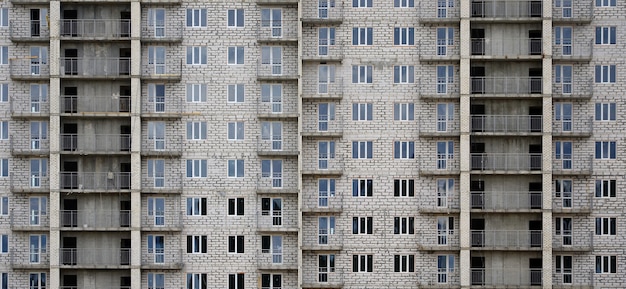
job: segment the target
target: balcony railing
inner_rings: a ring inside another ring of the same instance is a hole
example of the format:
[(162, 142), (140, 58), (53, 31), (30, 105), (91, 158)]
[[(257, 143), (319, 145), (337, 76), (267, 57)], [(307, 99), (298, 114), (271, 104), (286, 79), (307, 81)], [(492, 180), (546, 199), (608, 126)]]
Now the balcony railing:
[(131, 249), (118, 249), (120, 248), (113, 249), (91, 248), (60, 248), (60, 266), (72, 266), (94, 268), (106, 266), (126, 266), (130, 265)]
[(50, 149), (50, 142), (47, 137), (43, 139), (39, 138), (34, 138), (28, 135), (18, 134), (20, 135), (11, 135), (10, 142), (10, 150), (12, 154), (17, 155), (38, 155), (36, 154), (44, 155), (49, 153)]
[(302, 209), (303, 212), (328, 212), (339, 211), (343, 210), (343, 196), (337, 194), (333, 191), (327, 196), (319, 196), (315, 198), (308, 198), (303, 202)]
[(460, 244), (459, 234), (453, 230), (449, 230), (425, 229), (420, 234), (416, 234), (418, 237), (420, 245), (423, 249), (434, 250), (441, 250), (458, 248)]
[(460, 55), (460, 50), (459, 41), (454, 41), (455, 45), (448, 45), (447, 40), (437, 40), (436, 44), (431, 40), (420, 40), (417, 46), (418, 54), (420, 59), (431, 60), (435, 60), (439, 59), (444, 60), (458, 59)]
[(151, 59), (146, 57), (142, 59), (142, 64), (141, 77), (145, 79), (180, 79), (182, 74), (183, 60), (175, 57), (168, 57), (164, 59), (158, 59), (160, 58)]
[(279, 248), (281, 249), (258, 250), (256, 256), (258, 270), (286, 270), (297, 269), (298, 266), (297, 261), (297, 255), (296, 251), (288, 248), (288, 246), (283, 246)]
[(28, 212), (30, 210), (24, 209), (12, 209), (10, 217), (10, 225), (12, 230), (19, 230), (23, 229), (30, 230), (34, 230), (39, 229), (44, 230), (48, 230), (50, 223), (50, 219), (49, 214), (43, 211), (35, 211), (31, 213), (23, 214), (24, 211)]
[(257, 230), (262, 231), (274, 231), (278, 232), (291, 231), (297, 231), (298, 229), (297, 220), (294, 215), (290, 215), (285, 209), (281, 211), (271, 211), (257, 212)]
[(481, 77), (471, 76), (471, 94), (502, 94), (507, 95), (530, 94), (541, 94), (543, 90), (542, 87), (542, 77)]
[(70, 228), (75, 227), (88, 229), (103, 228), (113, 228), (130, 227), (131, 210), (112, 210), (108, 211), (94, 210), (60, 210), (61, 223), (60, 221), (62, 227)]
[(160, 118), (175, 116), (177, 118), (181, 117), (184, 105), (183, 99), (179, 97), (175, 97), (164, 97), (163, 98), (157, 97), (153, 98), (151, 97), (147, 97), (142, 98), (141, 106), (141, 110), (142, 116), (150, 116)]
[(119, 77), (130, 76), (130, 63), (131, 65), (130, 57), (118, 57), (86, 58), (82, 58), (63, 57), (59, 59), (60, 65), (59, 75), (67, 77)]
[(286, 59), (282, 59), (279, 63), (270, 63), (269, 61), (259, 60), (257, 63), (257, 78), (266, 79), (295, 79), (298, 77), (295, 62), (292, 66), (290, 63), (285, 63)]
[(459, 1), (447, 1), (445, 6), (448, 6), (447, 3), (451, 2), (454, 4), (450, 7), (437, 7), (443, 2), (416, 1), (415, 4), (418, 8), (417, 10), (418, 16), (420, 22), (442, 22), (459, 21), (460, 17), (460, 5)]
[(31, 20), (21, 19), (19, 20), (11, 20), (10, 22), (9, 35), (10, 39), (14, 40), (31, 41), (43, 41), (48, 40), (50, 36), (50, 32), (46, 20)]
[(153, 211), (151, 216), (144, 209), (143, 213), (142, 211), (141, 222), (142, 229), (148, 229), (156, 231), (164, 230), (162, 231), (174, 230), (178, 230), (183, 228), (182, 216), (181, 212), (173, 211)]
[(182, 41), (183, 37), (183, 23), (179, 21), (166, 21), (165, 22), (161, 21), (156, 21), (155, 23), (147, 22), (142, 24), (141, 37), (142, 41), (151, 41), (158, 42), (156, 41), (171, 42)]
[(543, 120), (541, 115), (471, 115), (471, 126), (472, 132), (489, 133), (538, 133), (542, 132), (542, 126)]
[(184, 265), (183, 260), (183, 251), (179, 249), (174, 249), (154, 248), (152, 249), (144, 249), (141, 255), (141, 264), (142, 268), (147, 269), (172, 268), (180, 268)]
[(428, 78), (424, 77), (419, 79), (418, 88), (420, 97), (425, 98), (458, 98), (460, 91), (459, 79), (457, 78), (450, 79), (446, 78)]
[(98, 172), (60, 172), (60, 186), (61, 190), (102, 190), (106, 191), (115, 190), (125, 190), (130, 189), (131, 177), (131, 172), (106, 172), (102, 173)]
[(471, 3), (471, 17), (482, 18), (525, 18), (534, 17), (540, 20), (542, 15), (542, 1), (526, 1), (494, 0), (487, 0), (481, 1), (473, 0)]
[(490, 286), (508, 285), (521, 286), (540, 286), (542, 283), (542, 269), (517, 269), (495, 268), (471, 268), (471, 285)]
[(183, 139), (182, 135), (166, 136), (163, 138), (158, 138), (151, 135), (144, 135), (142, 139), (142, 154), (155, 155), (178, 155), (182, 154), (183, 148)]
[(142, 185), (141, 183), (142, 190), (147, 190), (151, 192), (168, 193), (179, 193), (182, 191), (184, 178), (182, 173), (168, 172), (167, 175), (163, 174), (163, 176), (153, 176), (143, 175), (142, 178)]
[(331, 42), (327, 40), (320, 39), (316, 39), (317, 43), (313, 43), (304, 47), (303, 48), (303, 53), (302, 60), (325, 61), (338, 61), (344, 59), (344, 50), (343, 46), (339, 41)]
[(336, 155), (334, 157), (320, 160), (316, 159), (311, 159), (304, 162), (302, 172), (303, 170), (303, 174), (320, 175), (338, 175), (343, 174), (344, 168), (344, 162), (342, 158)]
[(448, 120), (447, 116), (441, 120), (435, 120), (438, 118), (435, 116), (430, 117), (424, 116), (425, 117), (420, 116), (418, 123), (420, 135), (428, 136), (443, 135), (458, 135), (460, 132), (460, 123), (459, 118), (455, 116), (453, 120)]
[(521, 210), (542, 209), (542, 192), (520, 192), (488, 191), (475, 191), (471, 193), (471, 209), (490, 210), (501, 210), (505, 211), (516, 210)]
[[(34, 249), (27, 249), (26, 244), (24, 244), (24, 250), (20, 250), (22, 249), (17, 246), (11, 248), (14, 250), (10, 250), (10, 260), (9, 262), (12, 268), (17, 269), (42, 269), (49, 268), (50, 258), (49, 254), (46, 250)], [(13, 287), (7, 287), (10, 288), (15, 288)]]
[(318, 250), (340, 250), (343, 246), (343, 234), (339, 232), (335, 231), (330, 231), (327, 229), (319, 229), (317, 225), (315, 227), (316, 233), (306, 234), (303, 238), (303, 245), (302, 243), (303, 250), (317, 251)]
[(297, 141), (295, 137), (291, 137), (286, 135), (271, 135), (265, 138), (261, 137), (257, 137), (257, 153), (261, 155), (298, 155)]
[(92, 134), (88, 135), (80, 134), (60, 134), (61, 147), (64, 152), (106, 152), (111, 153), (130, 152), (131, 138), (131, 134)]
[(458, 174), (460, 169), (460, 164), (459, 159), (451, 158), (444, 156), (438, 156), (434, 153), (430, 155), (423, 155), (419, 157), (418, 163), (420, 174), (446, 175), (453, 174)]
[(61, 113), (70, 113), (74, 114), (87, 113), (117, 113), (121, 112), (126, 113), (130, 112), (131, 104), (131, 100), (130, 96), (71, 96), (65, 95), (61, 97)]
[(297, 41), (298, 37), (298, 25), (297, 21), (282, 20), (282, 21), (262, 20), (257, 22), (256, 33), (258, 41)]
[(278, 193), (297, 193), (298, 189), (296, 183), (296, 182), (286, 179), (283, 173), (276, 172), (271, 174), (267, 175), (260, 174), (257, 178), (257, 182), (256, 187), (257, 192)]
[(20, 173), (13, 173), (13, 171), (10, 175), (10, 187), (12, 192), (49, 192), (50, 185), (50, 181), (48, 175), (42, 176), (35, 174), (30, 174), (26, 172)]
[(10, 98), (10, 108), (11, 116), (16, 117), (30, 117), (49, 116), (50, 108), (50, 104), (45, 98), (40, 101), (39, 100), (35, 101), (31, 100), (31, 95), (19, 95)]
[(61, 19), (59, 24), (61, 37), (99, 38), (107, 39), (124, 38), (130, 38), (131, 34), (131, 19)]
[(22, 58), (10, 59), (10, 74), (12, 78), (21, 79), (42, 79), (49, 78), (50, 74), (50, 70), (49, 65), (47, 59), (33, 58)]
[(541, 248), (542, 244), (542, 231), (538, 230), (471, 230), (471, 246), (474, 247), (499, 248), (515, 248), (520, 249), (537, 248)]
[(528, 154), (520, 153), (471, 153), (471, 169), (485, 171), (485, 170), (502, 171), (518, 171), (541, 170), (542, 166), (542, 153), (526, 153)]
[(471, 38), (471, 54), (475, 56), (481, 55), (495, 57), (515, 57), (533, 55), (542, 56), (542, 38), (501, 38), (503, 39), (495, 38)]

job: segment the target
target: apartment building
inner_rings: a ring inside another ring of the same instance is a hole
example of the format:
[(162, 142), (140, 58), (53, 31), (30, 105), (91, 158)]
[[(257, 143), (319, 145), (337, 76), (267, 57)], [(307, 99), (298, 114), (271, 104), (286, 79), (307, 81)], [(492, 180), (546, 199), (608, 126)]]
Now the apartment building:
[(626, 5), (616, 0), (435, 0), (254, 0), (250, 1), (124, 0), (87, 1), (6, 0), (0, 4), (0, 202), (0, 289), (19, 288), (89, 289), (330, 288), (624, 288), (625, 278), (624, 204), (624, 133), (625, 120), (617, 116), (624, 106)]

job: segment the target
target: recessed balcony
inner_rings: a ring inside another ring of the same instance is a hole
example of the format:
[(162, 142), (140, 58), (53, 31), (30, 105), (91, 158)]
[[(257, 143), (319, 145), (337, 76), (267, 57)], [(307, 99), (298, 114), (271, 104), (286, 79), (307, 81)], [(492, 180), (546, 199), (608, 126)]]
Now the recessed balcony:
[[(49, 269), (50, 263), (50, 258), (49, 253), (47, 253), (45, 249), (37, 248), (30, 248), (26, 249), (18, 248), (18, 246), (13, 246), (15, 247), (11, 247), (9, 261), (10, 267), (14, 269), (37, 270), (45, 270)], [(28, 244), (22, 244), (25, 246)]]
[(594, 1), (584, 1), (576, 0), (570, 2), (570, 5), (562, 5), (558, 8), (556, 4), (552, 9), (552, 20), (554, 24), (587, 24), (591, 22), (594, 18)]
[(507, 268), (470, 268), (471, 286), (514, 286), (517, 288), (528, 286), (542, 286), (542, 269), (539, 268), (535, 269)]
[(562, 83), (556, 83), (552, 85), (552, 95), (553, 99), (564, 100), (586, 100), (591, 99), (594, 93), (594, 83), (592, 78), (580, 79), (573, 79), (570, 77), (564, 78)]
[(12, 79), (17, 80), (46, 80), (50, 78), (50, 70), (49, 65), (47, 59), (36, 58), (32, 58), (20, 58), (10, 59), (9, 65), (10, 75)]
[[(460, 249), (460, 240), (458, 234), (454, 234), (454, 230), (449, 230), (444, 226), (441, 230), (429, 229), (423, 230), (421, 236), (419, 236), (420, 249), (427, 251), (456, 251)], [(445, 217), (446, 219), (449, 217)]]
[(472, 134), (477, 135), (527, 135), (529, 134), (534, 135), (542, 133), (542, 129), (543, 119), (541, 115), (471, 115), (471, 126)]
[(460, 136), (460, 122), (456, 116), (452, 119), (448, 119), (449, 116), (445, 115), (442, 119), (435, 120), (436, 117), (425, 119), (420, 118), (418, 122), (419, 132), (419, 136), (430, 137), (443, 137)]
[(344, 48), (342, 44), (337, 42), (333, 39), (334, 40), (322, 39), (315, 39), (318, 41), (312, 45), (307, 45), (302, 48), (303, 52), (302, 59), (304, 61), (311, 61), (316, 63), (321, 62), (341, 62), (344, 58)]
[(552, 134), (555, 137), (590, 137), (593, 133), (593, 118), (580, 118), (574, 119), (570, 116), (560, 116), (561, 119), (553, 121), (553, 125)]
[(317, 230), (317, 226), (315, 226), (316, 230), (316, 234), (307, 234), (303, 235), (302, 251), (337, 251), (342, 250), (343, 246), (343, 235), (333, 229), (321, 229)]
[(141, 42), (166, 43), (174, 43), (181, 42), (183, 38), (183, 22), (177, 21), (171, 21), (168, 19), (164, 20), (157, 20), (153, 22), (155, 23), (150, 22), (142, 23), (141, 38)]
[(542, 192), (522, 192), (500, 191), (472, 191), (470, 199), (470, 208), (479, 212), (539, 212), (542, 208)]
[(114, 191), (114, 192), (130, 190), (131, 176), (131, 172), (70, 172), (60, 171), (60, 187), (61, 191), (82, 192), (109, 192)]
[(130, 225), (131, 211), (129, 210), (60, 210), (60, 217), (62, 230), (72, 230), (95, 231), (114, 231), (125, 230), (122, 228), (130, 229)]
[(175, 270), (184, 268), (183, 255), (183, 250), (175, 249), (154, 248), (152, 249), (148, 249), (142, 253), (141, 260), (141, 269), (152, 270)]
[(456, 175), (460, 173), (460, 163), (458, 159), (453, 158), (449, 158), (450, 156), (442, 154), (440, 155), (434, 154), (430, 157), (425, 156), (427, 155), (422, 155), (418, 161), (419, 171), (419, 175)]
[(11, 41), (16, 42), (45, 42), (49, 41), (50, 36), (50, 32), (46, 20), (27, 20), (11, 20), (9, 30), (9, 37)]
[(260, 119), (297, 119), (299, 115), (298, 113), (296, 99), (285, 98), (284, 96), (278, 97), (270, 97), (263, 97), (258, 99), (257, 104), (257, 117)]
[(112, 96), (87, 96), (65, 95), (60, 96), (60, 113), (75, 116), (91, 116), (95, 117), (108, 116), (130, 116), (131, 100), (130, 96), (120, 96), (116, 95)]
[(552, 162), (553, 174), (556, 175), (574, 175), (572, 176), (581, 175), (579, 176), (591, 175), (593, 172), (593, 156), (591, 155), (586, 156), (582, 155), (573, 154), (571, 152), (567, 153), (562, 153), (557, 157), (553, 158)]
[(130, 153), (131, 138), (131, 134), (60, 134), (60, 139), (62, 154), (104, 154), (108, 155), (115, 154), (120, 154), (125, 155)]
[(35, 99), (31, 99), (31, 95), (19, 95), (10, 98), (10, 109), (11, 117), (16, 118), (22, 118), (26, 119), (33, 118), (48, 118), (50, 114), (50, 105), (45, 96)]
[(83, 40), (129, 40), (131, 35), (131, 19), (61, 19), (59, 23), (61, 40), (68, 40), (72, 39)]
[(435, 47), (432, 40), (419, 40), (417, 47), (419, 58), (420, 60), (433, 61), (445, 61), (460, 60), (460, 50), (459, 41), (457, 40), (454, 41), (454, 45), (448, 45), (448, 39), (440, 40), (438, 39)]
[(568, 228), (563, 228), (559, 235), (554, 235), (552, 239), (552, 245), (553, 251), (558, 252), (587, 252), (593, 250), (594, 238), (594, 232), (587, 232), (580, 230), (575, 231), (570, 227)]
[(458, 23), (460, 20), (460, 1), (449, 1), (445, 2), (427, 1), (415, 1), (415, 6), (417, 6), (417, 11), (419, 22), (422, 23), (444, 24), (451, 23)]
[(256, 34), (258, 42), (285, 43), (284, 42), (298, 42), (298, 21), (282, 20), (261, 20), (257, 22), (256, 27)]
[(471, 54), (473, 59), (497, 59), (509, 61), (515, 59), (535, 59), (539, 60), (543, 58), (542, 47), (542, 38), (537, 38), (471, 38)]
[(542, 169), (542, 153), (471, 153), (471, 170), (477, 173), (489, 173), (498, 174), (502, 173), (506, 174), (529, 173), (535, 173), (540, 174)]
[(476, 0), (472, 0), (470, 13), (472, 21), (478, 21), (482, 20), (489, 21), (514, 22), (523, 21), (541, 21), (543, 9), (542, 1), (537, 1), (533, 0), (529, 1), (489, 0), (480, 1)]
[(61, 77), (66, 78), (106, 79), (130, 78), (130, 57), (113, 57), (91, 58), (83, 58), (61, 57), (59, 61), (60, 65), (59, 73)]
[(488, 96), (494, 97), (525, 96), (536, 95), (540, 97), (543, 91), (542, 86), (542, 77), (484, 77), (470, 76), (471, 86), (471, 93), (473, 97)]
[(471, 242), (472, 250), (503, 250), (507, 251), (512, 250), (541, 250), (542, 246), (542, 230), (471, 230)]
[(62, 268), (71, 269), (123, 269), (130, 268), (131, 248), (126, 249), (114, 248), (109, 249), (97, 248), (59, 248), (60, 262), (59, 266)]
[[(312, 138), (319, 137), (341, 137), (343, 134), (343, 118), (340, 116), (322, 114), (318, 114), (313, 116), (309, 115), (305, 117), (305, 121), (303, 125), (303, 129), (301, 133), (302, 137), (308, 137)], [(318, 118), (316, 120), (312, 118)], [(310, 120), (310, 122), (306, 121), (306, 120)]]

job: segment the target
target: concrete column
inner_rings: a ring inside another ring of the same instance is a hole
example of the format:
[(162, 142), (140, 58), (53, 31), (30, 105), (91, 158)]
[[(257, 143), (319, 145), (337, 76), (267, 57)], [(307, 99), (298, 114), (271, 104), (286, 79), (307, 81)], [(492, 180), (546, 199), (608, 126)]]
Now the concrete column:
[(131, 284), (132, 288), (141, 288), (141, 186), (141, 124), (140, 114), (141, 102), (141, 44), (140, 40), (141, 28), (141, 6), (140, 2), (136, 1), (130, 3), (131, 9), (131, 49), (131, 128), (133, 128), (131, 132), (131, 234)]
[(459, 80), (460, 92), (459, 114), (460, 126), (460, 150), (458, 155), (460, 159), (460, 165), (459, 196), (460, 200), (459, 233), (460, 243), (459, 264), (460, 284), (462, 288), (469, 288), (471, 281), (471, 273), (470, 266), (471, 254), (470, 250), (471, 246), (470, 241), (470, 171), (471, 167), (470, 146), (471, 139), (470, 134), (470, 107), (471, 103), (470, 92), (470, 53), (471, 43), (470, 32), (471, 28), (470, 23), (470, 0), (460, 0), (460, 7), (460, 47)]

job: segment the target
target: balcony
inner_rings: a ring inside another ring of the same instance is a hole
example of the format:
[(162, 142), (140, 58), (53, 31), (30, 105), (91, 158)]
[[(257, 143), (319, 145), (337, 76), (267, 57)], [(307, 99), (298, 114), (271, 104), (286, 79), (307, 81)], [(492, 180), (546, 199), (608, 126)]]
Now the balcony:
[(10, 109), (11, 117), (16, 118), (23, 118), (27, 119), (32, 118), (48, 118), (50, 113), (50, 105), (45, 98), (41, 100), (31, 100), (31, 95), (18, 95), (10, 98)]
[(436, 154), (432, 154), (429, 158), (428, 155), (422, 155), (418, 161), (419, 171), (419, 175), (456, 175), (460, 173), (460, 163), (458, 159), (450, 159), (443, 156), (440, 158)]
[[(315, 6), (311, 5), (307, 5), (306, 9), (302, 9), (302, 22), (308, 24), (339, 24), (343, 22), (343, 2), (332, 1), (328, 1), (326, 7), (319, 7), (317, 1)], [(305, 4), (315, 3), (311, 1)]]
[(179, 211), (153, 211), (152, 215), (148, 214), (143, 210), (141, 218), (141, 231), (160, 232), (168, 232), (172, 231), (174, 232), (181, 231), (184, 226), (182, 220), (182, 213)]
[(262, 20), (257, 22), (256, 27), (256, 36), (257, 42), (271, 43), (298, 42), (298, 21), (282, 20), (282, 21)]
[(130, 76), (130, 57), (113, 57), (91, 58), (82, 58), (60, 57), (60, 68), (59, 73), (62, 78), (68, 78), (106, 79), (129, 78)]
[(257, 177), (256, 192), (259, 194), (297, 194), (298, 192), (297, 182), (294, 180), (286, 180), (284, 174), (280, 172), (277, 172), (266, 175), (261, 174)]
[(478, 210), (481, 212), (539, 212), (542, 208), (542, 192), (531, 192), (491, 191), (471, 191), (470, 205), (472, 210)]
[(11, 20), (9, 30), (9, 37), (11, 41), (16, 42), (45, 42), (49, 41), (50, 35), (49, 28), (47, 24), (40, 20), (25, 20)]
[(50, 193), (50, 181), (48, 176), (40, 176), (36, 174), (31, 175), (25, 172), (23, 173), (15, 173), (11, 172), (10, 175), (10, 189), (12, 193)]
[(50, 72), (49, 65), (47, 59), (33, 58), (17, 58), (13, 59), (10, 59), (9, 65), (10, 75), (12, 79), (17, 80), (45, 80), (50, 78)]
[(586, 118), (582, 118), (571, 119), (553, 120), (553, 128), (552, 135), (555, 137), (590, 137), (593, 133), (593, 118)]
[(141, 184), (142, 192), (146, 193), (169, 194), (167, 193), (181, 194), (183, 187), (183, 182), (184, 178), (182, 173), (168, 172), (167, 176), (153, 176), (143, 175)]
[(452, 7), (439, 7), (440, 2), (432, 1), (415, 1), (415, 5), (418, 7), (417, 11), (420, 24), (421, 23), (431, 23), (435, 24), (458, 23), (460, 20), (460, 1), (447, 1), (453, 3)]
[(171, 97), (142, 97), (141, 108), (141, 118), (174, 119), (178, 119), (182, 117), (184, 102), (182, 98), (173, 96)]
[(560, 192), (553, 197), (552, 204), (552, 212), (560, 214), (582, 214), (584, 215), (589, 214), (593, 211), (594, 207), (594, 201), (595, 197), (591, 194), (575, 194), (573, 195), (568, 193)]
[(318, 229), (316, 224), (315, 229), (317, 233), (315, 234), (307, 234), (303, 235), (302, 251), (337, 251), (342, 250), (343, 246), (343, 236), (341, 233), (334, 231), (329, 232), (328, 229)]
[(11, 210), (10, 221), (10, 227), (12, 231), (49, 231), (50, 223), (49, 216), (46, 212), (34, 211), (29, 214), (25, 214), (21, 212), (27, 212), (30, 210), (24, 208), (20, 210), (15, 209)]
[(433, 40), (419, 40), (417, 47), (419, 58), (420, 60), (435, 61), (443, 61), (460, 60), (460, 50), (459, 41), (454, 41), (455, 45), (448, 45), (446, 40), (437, 40), (437, 46), (433, 45)]
[(577, 175), (583, 176), (587, 175), (591, 175), (593, 172), (593, 156), (575, 155), (567, 154), (569, 155), (563, 155), (560, 159), (553, 158), (552, 163), (552, 171), (554, 175), (561, 175), (565, 176), (570, 175), (576, 176)]
[(60, 224), (63, 230), (75, 230), (98, 231), (120, 231), (124, 228), (130, 229), (131, 214), (130, 210), (80, 210), (60, 210)]
[[(430, 78), (424, 77), (419, 79), (418, 85), (418, 89), (419, 97), (426, 100), (430, 99), (434, 100), (449, 99), (458, 99), (460, 96), (460, 87), (458, 78), (453, 79), (443, 78)], [(431, 72), (435, 74), (435, 71)]]
[(96, 117), (105, 116), (130, 116), (131, 100), (130, 96), (84, 96), (62, 95), (60, 103), (60, 112), (63, 114), (69, 114), (73, 116), (92, 116)]
[(341, 62), (344, 58), (344, 48), (342, 44), (335, 41), (329, 42), (328, 40), (316, 38), (316, 42), (314, 42), (302, 48), (303, 53), (302, 58), (303, 61), (311, 61), (317, 64), (320, 64), (317, 62)]
[(441, 120), (436, 120), (437, 116), (427, 117), (425, 115), (423, 120), (421, 116), (418, 120), (419, 135), (423, 137), (443, 137), (460, 136), (460, 122), (457, 115), (452, 121), (445, 118)]
[(36, 270), (37, 269), (41, 270), (45, 270), (49, 269), (50, 263), (50, 258), (49, 253), (41, 252), (36, 249), (32, 249), (32, 251), (25, 246), (24, 249), (18, 248), (16, 246), (11, 248), (10, 252), (9, 263), (11, 268), (16, 269)]
[(543, 91), (542, 86), (542, 77), (481, 77), (471, 76), (471, 93), (475, 98), (481, 95), (490, 96), (506, 97), (515, 96), (521, 96), (519, 95), (527, 96), (531, 94), (537, 94), (538, 98)]
[(533, 135), (542, 133), (542, 129), (543, 119), (541, 115), (471, 115), (471, 130), (474, 135), (524, 135), (531, 134)]
[(261, 6), (266, 5), (294, 5), (298, 4), (298, 1), (296, 0), (256, 0), (257, 5)]
[(420, 250), (432, 252), (437, 251), (458, 251), (460, 248), (460, 243), (459, 236), (458, 232), (452, 232), (445, 229), (439, 230), (427, 228), (421, 231), (421, 234), (416, 234), (419, 239)]
[(64, 154), (104, 154), (108, 155), (113, 154), (130, 154), (131, 138), (131, 134), (91, 134), (87, 135), (83, 134), (60, 134), (60, 140), (62, 152)]
[(583, 269), (575, 269), (571, 270), (566, 270), (561, 274), (553, 274), (552, 284), (551, 288), (556, 289), (570, 289), (574, 288), (581, 289), (594, 289), (595, 279), (595, 270)]
[(264, 249), (257, 251), (256, 255), (257, 265), (258, 270), (298, 270), (297, 254), (298, 255), (296, 250), (287, 248), (290, 246), (281, 246), (283, 247), (266, 250)]
[(322, 176), (339, 176), (343, 175), (344, 169), (344, 163), (343, 159), (339, 156), (332, 156), (332, 157), (320, 160), (316, 159), (309, 159), (304, 161), (302, 169), (301, 174), (305, 175)]
[(83, 269), (123, 269), (130, 268), (131, 249), (121, 249), (117, 248), (113, 249), (91, 248), (60, 248), (59, 250), (60, 268)]
[(299, 77), (297, 73), (297, 65), (290, 65), (281, 62), (287, 59), (282, 59), (280, 63), (270, 63), (269, 61), (261, 60), (257, 61), (257, 80), (266, 81), (289, 80), (297, 80)]
[(147, 22), (142, 24), (141, 37), (141, 42), (166, 43), (174, 43), (181, 42), (183, 38), (183, 22), (177, 21), (173, 21), (165, 20), (165, 23), (161, 20), (154, 23)]
[(559, 83), (553, 84), (552, 89), (552, 95), (553, 99), (566, 100), (586, 100), (591, 99), (594, 93), (594, 83), (592, 78), (587, 78), (587, 80), (574, 80), (570, 79), (565, 79), (566, 83)]
[(281, 135), (268, 135), (270, 136), (257, 137), (257, 154), (260, 156), (297, 156), (299, 153), (297, 146), (297, 139), (294, 137), (289, 137)]
[(553, 24), (574, 24), (578, 23), (583, 24), (587, 24), (591, 22), (594, 18), (594, 1), (572, 1), (573, 7), (556, 7), (556, 5), (552, 9)]
[(476, 171), (479, 173), (510, 173), (514, 174), (522, 172), (528, 173), (530, 172), (541, 173), (542, 165), (542, 153), (471, 153), (471, 170)]
[(564, 230), (558, 235), (554, 235), (552, 239), (552, 247), (554, 252), (589, 252), (593, 250), (594, 246), (594, 231), (586, 232), (582, 230), (572, 231), (574, 230)]
[(541, 250), (542, 246), (542, 231), (538, 230), (486, 230), (488, 231), (480, 230), (471, 230), (471, 242), (472, 250), (478, 250), (481, 248), (485, 250)]
[(152, 250), (148, 249), (141, 254), (141, 269), (148, 270), (175, 270), (184, 268), (183, 255), (183, 251), (180, 249), (170, 249), (156, 248)]
[(471, 16), (473, 21), (481, 20), (494, 21), (514, 22), (517, 21), (542, 21), (542, 1), (525, 1), (493, 0), (486, 0), (482, 1), (472, 0), (471, 5)]
[(471, 54), (473, 59), (499, 59), (509, 61), (515, 59), (535, 59), (539, 60), (543, 58), (542, 47), (542, 38), (505, 38), (501, 39), (493, 38), (471, 38)]
[(131, 19), (61, 19), (59, 23), (60, 33), (61, 39), (67, 40), (69, 39), (92, 40), (121, 40), (130, 39), (131, 35)]
[(582, 61), (587, 62), (591, 60), (593, 55), (594, 40), (585, 39), (587, 40), (573, 39), (575, 40), (567, 39), (568, 40), (563, 39), (562, 42), (568, 41), (568, 44), (553, 45), (553, 54), (552, 58), (555, 60), (572, 61)]
[(301, 209), (303, 213), (309, 213), (313, 214), (318, 213), (339, 213), (343, 211), (343, 196), (335, 194), (337, 193), (333, 191), (334, 192), (330, 192), (330, 196), (319, 196), (316, 198), (306, 198), (302, 205)]
[(269, 211), (257, 212), (257, 232), (269, 232), (273, 233), (280, 232), (298, 232), (298, 226), (297, 219), (295, 214), (286, 214), (289, 212), (285, 210), (279, 211)]
[(303, 272), (303, 281), (301, 288), (343, 288), (344, 284), (343, 273), (339, 269), (331, 268), (329, 271), (329, 267), (323, 267), (316, 270), (307, 270)]
[(142, 59), (141, 78), (145, 80), (180, 81), (182, 77), (183, 60), (175, 57), (171, 57), (163, 59), (149, 59), (144, 57)]
[(19, 156), (46, 156), (50, 153), (50, 148), (49, 139), (45, 138), (32, 138), (27, 135), (19, 134), (21, 135), (12, 135), (10, 139), (10, 150), (12, 155)]
[(297, 119), (299, 115), (296, 100), (289, 99), (283, 96), (279, 99), (270, 99), (270, 97), (267, 99), (263, 99), (259, 98), (257, 101), (257, 117), (260, 119)]
[(339, 137), (343, 136), (343, 119), (341, 115), (337, 116), (321, 115), (307, 115), (303, 124), (303, 129), (300, 134), (304, 137), (308, 137), (313, 138), (320, 137), (324, 138), (329, 137)]
[(129, 190), (131, 181), (131, 172), (63, 172), (63, 171), (58, 174), (60, 174), (60, 187), (61, 191), (85, 192), (94, 191), (114, 191)]
[(521, 286), (541, 286), (542, 282), (542, 269), (521, 269), (493, 268), (471, 268), (471, 286), (514, 286), (518, 288)]
[(176, 156), (178, 157), (182, 155), (183, 147), (183, 137), (180, 135), (166, 136), (163, 138), (158, 138), (150, 134), (148, 135), (144, 135), (142, 138), (141, 154), (144, 156), (169, 156), (171, 157)]

